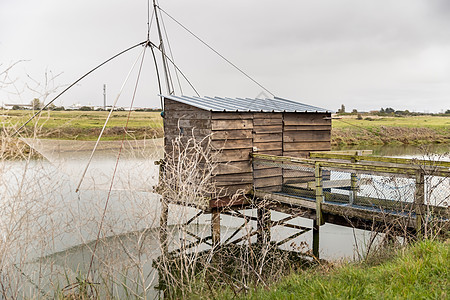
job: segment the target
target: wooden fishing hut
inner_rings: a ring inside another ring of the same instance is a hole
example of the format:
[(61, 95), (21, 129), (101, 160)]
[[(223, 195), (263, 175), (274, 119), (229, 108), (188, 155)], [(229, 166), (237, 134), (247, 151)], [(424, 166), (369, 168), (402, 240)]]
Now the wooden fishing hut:
[[(192, 137), (202, 141), (206, 136), (210, 139), (210, 143), (204, 143), (219, 154), (215, 158), (218, 164), (213, 179), (217, 187), (222, 189), (221, 197), (228, 197), (240, 190), (249, 191), (254, 187), (262, 187), (269, 190), (275, 190), (280, 188), (283, 182), (293, 181), (286, 169), (283, 174), (281, 168), (274, 168), (254, 169), (251, 163), (250, 154), (254, 153), (296, 157), (307, 157), (310, 151), (331, 150), (331, 111), (281, 98), (267, 99), (205, 97), (164, 96), (164, 119), (165, 147), (166, 153), (170, 153), (172, 148), (172, 141), (181, 136)], [(222, 201), (219, 205), (225, 206), (230, 204)]]
[[(331, 150), (331, 112), (325, 109), (281, 98), (266, 99), (172, 96), (164, 96), (164, 121), (165, 147), (166, 155), (170, 155), (173, 146), (172, 142), (181, 137), (190, 138), (194, 137), (200, 141), (207, 138), (209, 142), (203, 144), (218, 155), (214, 155), (217, 164), (212, 180), (220, 193), (216, 199), (210, 199), (209, 206), (205, 210), (213, 213), (213, 222), (218, 226), (220, 218), (217, 214), (217, 210), (235, 205), (243, 205), (242, 198), (231, 197), (237, 192), (244, 194), (250, 192), (255, 188), (261, 188), (268, 191), (279, 191), (284, 183), (298, 180), (298, 171), (295, 179), (291, 170), (284, 170), (278, 167), (254, 166), (251, 161), (251, 153), (296, 157), (306, 157), (310, 151)], [(306, 172), (304, 176), (314, 180), (314, 173)]]

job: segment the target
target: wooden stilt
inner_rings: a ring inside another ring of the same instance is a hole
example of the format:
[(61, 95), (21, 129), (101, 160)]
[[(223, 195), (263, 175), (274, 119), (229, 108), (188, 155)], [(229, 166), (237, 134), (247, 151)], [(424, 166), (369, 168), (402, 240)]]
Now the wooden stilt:
[(258, 233), (257, 237), (257, 241), (259, 244), (268, 243), (270, 242), (271, 238), (271, 211), (263, 207), (257, 209), (257, 220), (258, 218), (257, 225)]
[(417, 238), (421, 238), (423, 233), (423, 223), (422, 225), (423, 217), (423, 211), (425, 200), (425, 192), (424, 175), (422, 171), (418, 171), (416, 175), (415, 197), (414, 202), (414, 208), (416, 215), (416, 230)]
[(160, 241), (163, 254), (167, 255), (168, 253), (168, 203), (163, 197), (161, 200), (161, 205), (160, 226)]
[(211, 230), (213, 246), (216, 246), (220, 244), (220, 213), (219, 209), (215, 208), (213, 208), (211, 214)]
[(320, 238), (319, 231), (320, 226), (317, 221), (318, 220), (313, 220), (313, 254), (318, 260), (319, 258), (319, 236)]
[(316, 217), (313, 223), (313, 254), (318, 260), (319, 256), (319, 230), (320, 226), (324, 224), (322, 212), (323, 194), (323, 186), (322, 167), (317, 162), (315, 165), (315, 172), (316, 194)]

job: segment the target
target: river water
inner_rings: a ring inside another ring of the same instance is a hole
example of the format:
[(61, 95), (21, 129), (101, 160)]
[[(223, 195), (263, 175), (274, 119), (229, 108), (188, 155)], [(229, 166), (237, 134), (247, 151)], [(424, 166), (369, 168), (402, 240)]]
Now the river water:
[[(94, 156), (78, 192), (75, 191), (90, 157), (93, 142), (26, 140), (46, 158), (42, 160), (2, 162), (0, 188), (2, 197), (0, 204), (4, 213), (0, 219), (0, 227), (4, 245), (11, 247), (2, 249), (14, 264), (14, 269), (22, 273), (23, 290), (28, 290), (31, 295), (37, 292), (44, 294), (58, 286), (61, 288), (75, 281), (78, 274), (85, 274), (90, 267), (93, 248), (98, 247), (91, 268), (109, 286), (111, 295), (123, 296), (132, 290), (153, 297), (159, 293), (152, 288), (157, 282), (158, 276), (152, 266), (152, 261), (160, 255), (158, 236), (160, 210), (159, 195), (153, 190), (158, 181), (158, 167), (153, 163), (162, 157), (162, 139), (139, 141), (125, 144), (117, 168), (118, 142), (103, 142)], [(327, 259), (354, 259), (364, 252), (371, 236), (370, 232), (328, 224), (321, 227), (320, 246), (321, 257)], [(182, 223), (197, 213), (196, 209), (171, 205), (169, 211), (169, 225), (172, 231), (170, 248), (177, 248), (183, 239), (194, 240), (185, 236), (176, 225)], [(416, 147), (374, 147), (374, 154), (393, 156), (420, 156), (430, 153), (443, 153), (448, 150), (448, 146), (420, 149)], [(192, 223), (188, 229), (200, 236), (209, 236), (209, 215), (205, 215)], [(226, 239), (243, 221), (222, 215), (222, 236)], [(286, 250), (312, 243), (312, 233), (306, 233), (285, 246)], [(289, 229), (275, 228), (272, 233), (273, 239), (280, 240), (292, 233)], [(312, 220), (298, 218), (293, 223), (311, 228)], [(273, 212), (271, 217), (275, 220), (283, 218), (284, 214)], [(100, 243), (94, 245), (101, 222)], [(256, 216), (256, 211), (246, 210), (245, 214)], [(124, 288), (124, 278), (129, 278), (129, 287)], [(116, 174), (113, 182), (111, 174)], [(104, 215), (107, 198), (108, 204)]]

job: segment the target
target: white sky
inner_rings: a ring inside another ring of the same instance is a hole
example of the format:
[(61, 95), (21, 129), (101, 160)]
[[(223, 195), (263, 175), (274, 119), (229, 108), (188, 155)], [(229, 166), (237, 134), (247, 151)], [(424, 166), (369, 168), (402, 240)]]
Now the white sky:
[[(450, 108), (450, 1), (446, 0), (270, 0), (230, 0), (226, 1), (194, 0), (186, 1), (160, 0), (160, 6), (271, 91), (278, 96), (334, 110), (344, 103), (347, 109), (369, 110), (391, 107), (404, 110), (437, 112)], [(0, 103), (29, 103), (35, 95), (24, 87), (27, 82), (30, 87), (37, 85), (31, 78), (42, 84), (35, 89), (41, 92), (52, 87), (45, 88), (45, 74), (61, 74), (52, 82), (56, 87), (69, 84), (99, 63), (124, 49), (146, 39), (147, 0), (120, 1), (116, 0), (0, 0), (0, 71), (18, 60), (28, 60), (15, 66), (10, 73), (19, 93), (13, 93), (12, 86), (0, 89)], [(224, 62), (167, 17), (163, 15), (176, 63), (190, 79), (202, 96), (255, 97), (261, 93), (261, 89)], [(55, 105), (70, 105), (74, 103), (103, 105), (103, 84), (107, 83), (109, 104), (113, 101), (140, 49), (136, 49), (93, 74), (56, 101)], [(147, 107), (159, 107), (157, 83), (151, 52), (147, 50), (144, 69), (134, 106)], [(135, 82), (135, 71), (118, 104), (122, 106), (130, 106), (132, 88)], [(195, 95), (183, 81), (184, 95)], [(156, 43), (156, 32), (152, 26), (152, 41)]]

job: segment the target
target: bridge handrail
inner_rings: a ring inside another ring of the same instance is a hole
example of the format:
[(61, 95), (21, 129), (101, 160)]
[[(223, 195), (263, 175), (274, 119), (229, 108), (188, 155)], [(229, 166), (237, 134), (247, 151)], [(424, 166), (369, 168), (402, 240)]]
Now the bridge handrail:
[(315, 159), (307, 158), (298, 158), (294, 157), (270, 155), (266, 154), (250, 153), (251, 157), (255, 160), (262, 160), (278, 162), (286, 164), (309, 166), (313, 167), (317, 165), (321, 167), (361, 172), (367, 171), (368, 172), (376, 172), (394, 174), (403, 174), (414, 178), (419, 173), (427, 175), (431, 175), (445, 177), (450, 177), (450, 168), (440, 166), (436, 166), (413, 164), (409, 165), (405, 164), (398, 164), (381, 162), (385, 164), (373, 164), (380, 161), (374, 161), (366, 162), (362, 161), (356, 162), (339, 162), (316, 158)]
[(343, 152), (335, 151), (315, 151), (310, 153), (310, 158), (336, 159), (354, 161), (356, 162), (361, 161), (365, 161), (378, 162), (400, 164), (413, 165), (426, 166), (430, 166), (445, 167), (450, 168), (450, 161), (444, 161), (421, 159), (416, 159), (398, 158), (379, 156), (373, 156), (365, 155), (366, 152), (362, 152), (362, 155), (359, 155), (356, 151), (355, 154), (351, 154), (347, 151)]

